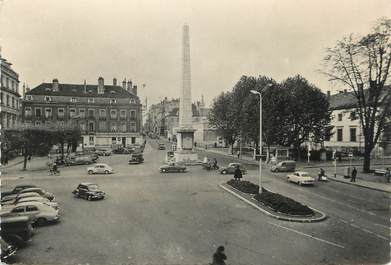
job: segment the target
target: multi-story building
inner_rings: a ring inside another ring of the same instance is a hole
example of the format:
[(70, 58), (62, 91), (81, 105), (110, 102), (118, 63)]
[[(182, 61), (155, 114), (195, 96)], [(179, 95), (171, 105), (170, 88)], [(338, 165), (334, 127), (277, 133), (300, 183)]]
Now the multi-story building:
[(0, 115), (1, 127), (2, 129), (17, 128), (20, 122), (21, 106), (21, 97), (18, 92), (19, 84), (19, 75), (11, 67), (12, 64), (5, 59), (1, 57), (0, 53), (0, 78), (1, 90), (0, 100), (1, 108)]
[[(333, 95), (328, 92), (331, 114), (331, 124), (333, 127), (332, 133), (329, 139), (324, 142), (324, 147), (330, 149), (345, 152), (349, 152), (364, 153), (364, 136), (359, 116), (356, 109), (357, 104), (357, 100), (353, 92), (349, 92), (345, 90)], [(378, 144), (373, 151), (374, 156), (382, 156), (384, 152), (390, 153), (389, 147), (384, 149)], [(381, 141), (385, 139), (381, 137), (379, 141), (383, 147), (390, 144)]]
[(61, 83), (55, 78), (52, 83), (43, 83), (32, 89), (26, 92), (23, 102), (23, 108), (22, 117), (24, 123), (38, 126), (55, 124), (57, 126), (63, 126), (70, 123), (79, 127), (82, 133), (82, 141), (83, 147), (98, 147), (129, 146), (141, 144), (143, 141), (141, 133), (142, 109), (139, 98), (137, 95), (137, 85), (132, 86), (132, 82), (124, 80), (121, 86), (117, 85), (117, 81), (114, 77), (112, 85), (105, 85), (103, 77), (99, 77), (97, 85), (77, 84), (67, 84)]

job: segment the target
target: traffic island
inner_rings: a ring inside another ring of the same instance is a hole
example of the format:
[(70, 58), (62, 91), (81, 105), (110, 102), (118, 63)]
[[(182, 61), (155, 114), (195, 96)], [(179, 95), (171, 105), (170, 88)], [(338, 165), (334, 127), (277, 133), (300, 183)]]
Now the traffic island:
[(300, 203), (294, 200), (281, 195), (277, 193), (274, 193), (262, 188), (262, 193), (259, 195), (259, 186), (247, 181), (243, 181), (231, 180), (226, 183), (220, 184), (219, 187), (269, 216), (281, 220), (296, 222), (317, 222), (325, 220), (328, 217), (320, 211)]

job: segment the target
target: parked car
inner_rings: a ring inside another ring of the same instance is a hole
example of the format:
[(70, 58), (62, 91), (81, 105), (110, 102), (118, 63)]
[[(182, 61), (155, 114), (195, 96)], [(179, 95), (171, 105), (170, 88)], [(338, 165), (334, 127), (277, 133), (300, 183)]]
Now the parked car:
[(164, 143), (159, 143), (158, 146), (158, 150), (165, 150), (166, 148)]
[(97, 160), (95, 158), (95, 161), (92, 155), (83, 155), (81, 156), (74, 156), (66, 157), (65, 162), (64, 160), (65, 165), (69, 166), (76, 165), (88, 165), (93, 163)]
[(187, 170), (186, 166), (180, 164), (174, 163), (172, 163), (167, 165), (163, 165), (160, 167), (160, 171), (161, 173), (172, 172), (185, 172)]
[(9, 244), (1, 238), (0, 237), (1, 253), (1, 259), (2, 261), (7, 260), (7, 259), (15, 254), (17, 249), (15, 246)]
[(300, 185), (313, 185), (315, 181), (315, 180), (309, 173), (302, 171), (297, 171), (295, 172), (287, 175), (287, 181), (290, 182), (294, 182)]
[[(41, 202), (50, 206), (54, 208), (55, 209), (59, 209), (59, 205), (58, 202), (52, 201), (44, 197), (38, 196), (36, 197), (31, 197), (19, 198), (15, 199), (14, 203), (11, 203), (15, 205), (16, 205), (20, 203), (27, 202), (33, 202), (38, 201), (36, 202)], [(9, 202), (8, 204), (10, 204)]]
[(7, 196), (12, 194), (16, 194), (20, 192), (22, 190), (26, 188), (36, 187), (35, 185), (29, 184), (24, 184), (20, 185), (15, 186), (15, 188), (11, 191), (9, 191), (1, 192), (1, 197)]
[(387, 172), (387, 169), (385, 168), (378, 168), (374, 170), (373, 174), (379, 176), (385, 176)]
[(130, 164), (139, 164), (143, 162), (144, 161), (143, 154), (141, 153), (133, 153), (135, 154), (131, 154), (128, 162)]
[(35, 192), (39, 194), (39, 195), (48, 199), (51, 201), (55, 199), (55, 198), (54, 194), (43, 189), (39, 187), (31, 187), (33, 188), (28, 188), (24, 189), (17, 194), (20, 194), (24, 193)]
[(36, 192), (27, 192), (25, 193), (21, 193), (9, 195), (2, 198), (1, 199), (1, 203), (2, 205), (7, 204), (12, 204), (12, 201), (19, 198), (36, 197), (42, 197), (41, 195)]
[(115, 154), (132, 154), (134, 152), (134, 148), (127, 148), (119, 147), (121, 148), (114, 149), (113, 152)]
[(30, 240), (33, 234), (32, 220), (26, 216), (6, 216), (1, 218), (1, 237), (9, 243), (18, 247), (25, 247)]
[(274, 172), (294, 172), (296, 168), (296, 162), (292, 160), (288, 160), (286, 161), (282, 161), (271, 167), (271, 171)]
[(93, 183), (80, 183), (77, 187), (72, 193), (73, 193), (75, 197), (79, 198), (80, 197), (88, 200), (103, 199), (104, 199), (106, 193), (99, 189), (98, 185)]
[(236, 162), (234, 163), (229, 163), (228, 166), (220, 168), (219, 171), (222, 174), (234, 174), (234, 173), (236, 169), (238, 165), (240, 170), (241, 170), (242, 174), (246, 174), (247, 172), (246, 170), (241, 163), (236, 163)]
[(87, 170), (88, 174), (110, 174), (114, 172), (112, 168), (106, 164), (100, 163), (92, 167), (88, 167)]
[(60, 217), (59, 211), (48, 205), (41, 202), (25, 202), (15, 205), (10, 205), (6, 207), (3, 207), (1, 213), (1, 217), (6, 216), (4, 217), (11, 216), (26, 216), (31, 218), (35, 224), (42, 225), (47, 224), (45, 223), (59, 221)]
[(112, 152), (111, 150), (105, 149), (99, 149), (95, 151), (95, 155), (96, 154), (99, 156), (110, 156)]

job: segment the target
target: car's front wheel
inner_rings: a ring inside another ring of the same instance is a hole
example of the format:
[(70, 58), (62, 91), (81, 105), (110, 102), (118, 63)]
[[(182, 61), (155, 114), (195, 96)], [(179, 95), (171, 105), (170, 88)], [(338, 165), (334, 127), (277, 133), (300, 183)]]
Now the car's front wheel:
[(161, 172), (164, 173), (166, 172), (166, 169), (161, 169)]
[(109, 171), (107, 170), (104, 171), (105, 174), (109, 174)]
[(48, 221), (44, 218), (41, 217), (36, 220), (36, 224), (39, 226), (42, 226), (46, 224), (47, 222)]
[(92, 196), (90, 195), (88, 195), (87, 198), (88, 201), (91, 201), (92, 200)]
[(88, 170), (88, 174), (91, 174), (89, 175), (93, 174), (93, 170)]
[(221, 174), (225, 174), (224, 175), (228, 173), (226, 172), (228, 171), (225, 170), (221, 171)]

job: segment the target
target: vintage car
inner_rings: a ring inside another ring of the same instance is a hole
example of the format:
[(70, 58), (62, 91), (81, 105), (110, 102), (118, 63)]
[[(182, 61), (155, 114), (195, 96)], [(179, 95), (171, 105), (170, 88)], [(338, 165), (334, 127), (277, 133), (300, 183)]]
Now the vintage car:
[(111, 150), (107, 149), (97, 149), (94, 153), (98, 155), (99, 156), (110, 156), (112, 152)]
[(34, 230), (32, 226), (32, 221), (29, 217), (25, 216), (10, 216), (6, 217), (1, 217), (1, 237), (9, 243), (18, 247), (25, 247), (31, 239)]
[(313, 185), (315, 181), (315, 179), (307, 172), (301, 171), (297, 171), (295, 172), (287, 175), (287, 181), (296, 183), (300, 185)]
[[(7, 259), (15, 254), (17, 249), (16, 247), (8, 243), (1, 238), (0, 237), (1, 253), (1, 260), (3, 261), (7, 260)], [(3, 263), (1, 264), (6, 264), (4, 263)]]
[(92, 174), (112, 174), (114, 172), (112, 168), (106, 164), (100, 163), (99, 163), (92, 167), (88, 167), (87, 169), (87, 173), (91, 175)]
[(43, 189), (39, 187), (30, 187), (32, 188), (28, 188), (24, 189), (17, 194), (21, 194), (24, 193), (35, 192), (39, 194), (39, 195), (48, 199), (51, 201), (55, 199), (55, 198), (54, 194)]
[(13, 194), (17, 194), (18, 193), (22, 190), (26, 188), (36, 187), (35, 185), (29, 184), (24, 184), (20, 185), (15, 186), (15, 188), (11, 191), (7, 191), (1, 192), (1, 196), (2, 198), (9, 195)]
[(242, 174), (246, 174), (247, 172), (246, 170), (241, 163), (229, 163), (228, 166), (220, 168), (219, 171), (222, 174), (234, 174), (234, 173), (236, 169), (238, 165), (240, 170), (241, 170)]
[(135, 154), (131, 154), (128, 162), (130, 164), (138, 164), (143, 163), (144, 160), (143, 155), (142, 153), (133, 153)]
[(186, 166), (176, 163), (169, 163), (171, 164), (163, 165), (160, 167), (160, 171), (161, 173), (174, 172), (186, 172), (187, 169)]
[(76, 198), (83, 198), (89, 200), (104, 199), (105, 195), (105, 192), (101, 191), (98, 186), (97, 184), (91, 183), (80, 183), (74, 191), (72, 192)]
[(25, 202), (15, 205), (9, 205), (2, 207), (0, 217), (15, 216), (26, 216), (30, 218), (34, 223), (39, 225), (43, 225), (49, 222), (59, 221), (60, 218), (59, 211), (48, 205), (44, 203), (40, 202)]
[(271, 167), (271, 171), (274, 172), (294, 172), (296, 168), (296, 162), (292, 160), (285, 160), (287, 161), (282, 161)]
[(2, 198), (1, 199), (1, 205), (9, 204), (13, 204), (14, 201), (21, 198), (37, 197), (41, 197), (41, 195), (35, 192), (28, 192), (26, 193), (14, 194), (6, 196)]
[(113, 150), (112, 152), (115, 154), (132, 154), (135, 150), (134, 148), (126, 147), (128, 148), (120, 147), (118, 148)]

